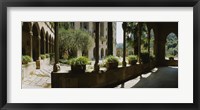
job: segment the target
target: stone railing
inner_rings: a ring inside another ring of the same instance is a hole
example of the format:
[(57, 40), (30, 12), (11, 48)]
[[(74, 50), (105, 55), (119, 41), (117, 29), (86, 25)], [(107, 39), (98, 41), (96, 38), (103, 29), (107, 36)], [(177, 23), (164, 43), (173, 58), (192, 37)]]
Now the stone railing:
[(113, 87), (117, 86), (117, 85), (129, 80), (137, 77), (144, 73), (146, 73), (155, 67), (155, 63), (153, 62), (150, 63), (137, 65), (125, 67), (121, 67), (117, 69), (111, 70), (106, 71), (101, 73), (89, 73), (77, 74), (61, 72), (56, 73), (52, 72), (51, 77), (51, 83), (53, 88), (98, 88)]

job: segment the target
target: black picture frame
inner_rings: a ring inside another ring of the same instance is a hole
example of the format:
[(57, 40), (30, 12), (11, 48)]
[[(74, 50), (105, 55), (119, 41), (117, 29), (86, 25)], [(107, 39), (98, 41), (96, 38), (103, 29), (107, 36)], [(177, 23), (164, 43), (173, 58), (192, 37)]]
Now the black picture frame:
[[(200, 33), (199, 28), (200, 30), (200, 4), (199, 0), (114, 0), (75, 0), (2, 0), (0, 3), (0, 35), (0, 74), (0, 108), (3, 110), (18, 110), (45, 109), (49, 110), (54, 109), (76, 110), (91, 109), (91, 110), (96, 109), (101, 109), (105, 110), (110, 109), (116, 109), (120, 110), (125, 109), (132, 110), (136, 109), (137, 110), (191, 110), (199, 110), (200, 103), (199, 99), (200, 93), (199, 89), (200, 83), (199, 71), (198, 67), (200, 60), (198, 56), (200, 55), (199, 46), (200, 48), (200, 41), (199, 37)], [(193, 29), (194, 36), (193, 53), (194, 57), (193, 62), (194, 63), (193, 70), (193, 86), (194, 84), (193, 97), (194, 103), (190, 104), (191, 103), (183, 103), (185, 104), (179, 103), (174, 104), (172, 103), (164, 103), (160, 104), (150, 103), (146, 104), (142, 103), (141, 104), (121, 103), (108, 103), (110, 104), (101, 103), (89, 104), (91, 103), (83, 104), (79, 103), (67, 104), (60, 104), (52, 103), (54, 104), (42, 103), (31, 103), (27, 104), (19, 103), (7, 103), (7, 66), (7, 7), (75, 7), (73, 6), (82, 7), (193, 7)]]

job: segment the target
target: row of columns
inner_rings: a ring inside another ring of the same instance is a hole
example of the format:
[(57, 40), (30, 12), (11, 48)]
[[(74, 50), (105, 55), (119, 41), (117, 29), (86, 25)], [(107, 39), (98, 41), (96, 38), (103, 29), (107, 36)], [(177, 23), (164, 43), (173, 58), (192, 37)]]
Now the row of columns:
[[(53, 53), (54, 51), (53, 46), (54, 48), (54, 43), (52, 38), (47, 35), (45, 37), (43, 32), (42, 34), (42, 29), (40, 32), (36, 27), (38, 26), (34, 26), (37, 24), (34, 24), (32, 28), (30, 25), (29, 29), (27, 29), (28, 23), (23, 23), (25, 24), (21, 26), (23, 27), (22, 30), (22, 40), (23, 38), (22, 47), (22, 54), (24, 55), (28, 55), (32, 57), (34, 61), (39, 60), (40, 54)], [(22, 26), (27, 25), (24, 27)]]

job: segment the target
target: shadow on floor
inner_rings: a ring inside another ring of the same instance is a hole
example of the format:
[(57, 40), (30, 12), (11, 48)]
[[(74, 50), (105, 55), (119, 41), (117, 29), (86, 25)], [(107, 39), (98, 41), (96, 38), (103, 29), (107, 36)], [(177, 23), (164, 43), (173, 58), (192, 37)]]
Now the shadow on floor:
[(134, 88), (178, 88), (178, 67), (160, 67), (159, 66), (158, 71), (154, 72), (151, 72), (151, 73), (148, 77), (144, 78), (145, 77), (140, 77), (140, 80), (133, 86), (131, 87)]

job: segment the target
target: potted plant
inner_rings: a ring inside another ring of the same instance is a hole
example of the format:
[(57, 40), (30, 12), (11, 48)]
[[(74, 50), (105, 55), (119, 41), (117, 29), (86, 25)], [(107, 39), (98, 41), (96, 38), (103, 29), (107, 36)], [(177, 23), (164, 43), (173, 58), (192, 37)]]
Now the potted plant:
[(107, 57), (106, 60), (106, 66), (108, 70), (113, 69), (119, 68), (118, 67), (119, 61), (117, 57), (111, 55)]
[(89, 59), (87, 57), (81, 56), (82, 57), (74, 58), (73, 57), (70, 61), (72, 74), (73, 73), (85, 73), (87, 63), (88, 65), (89, 63)]
[(174, 60), (174, 57), (169, 57), (169, 60)]
[(26, 55), (24, 56), (22, 56), (22, 64), (28, 64), (28, 62), (32, 62), (33, 60), (30, 56)]
[(47, 57), (45, 56), (47, 55), (43, 54), (39, 56), (41, 57), (41, 59), (43, 60)]
[(150, 59), (149, 61), (149, 53), (141, 53), (141, 59), (143, 64), (148, 63), (149, 63)]
[(129, 55), (128, 57), (128, 61), (130, 65), (135, 65), (137, 62), (137, 56), (135, 55)]

